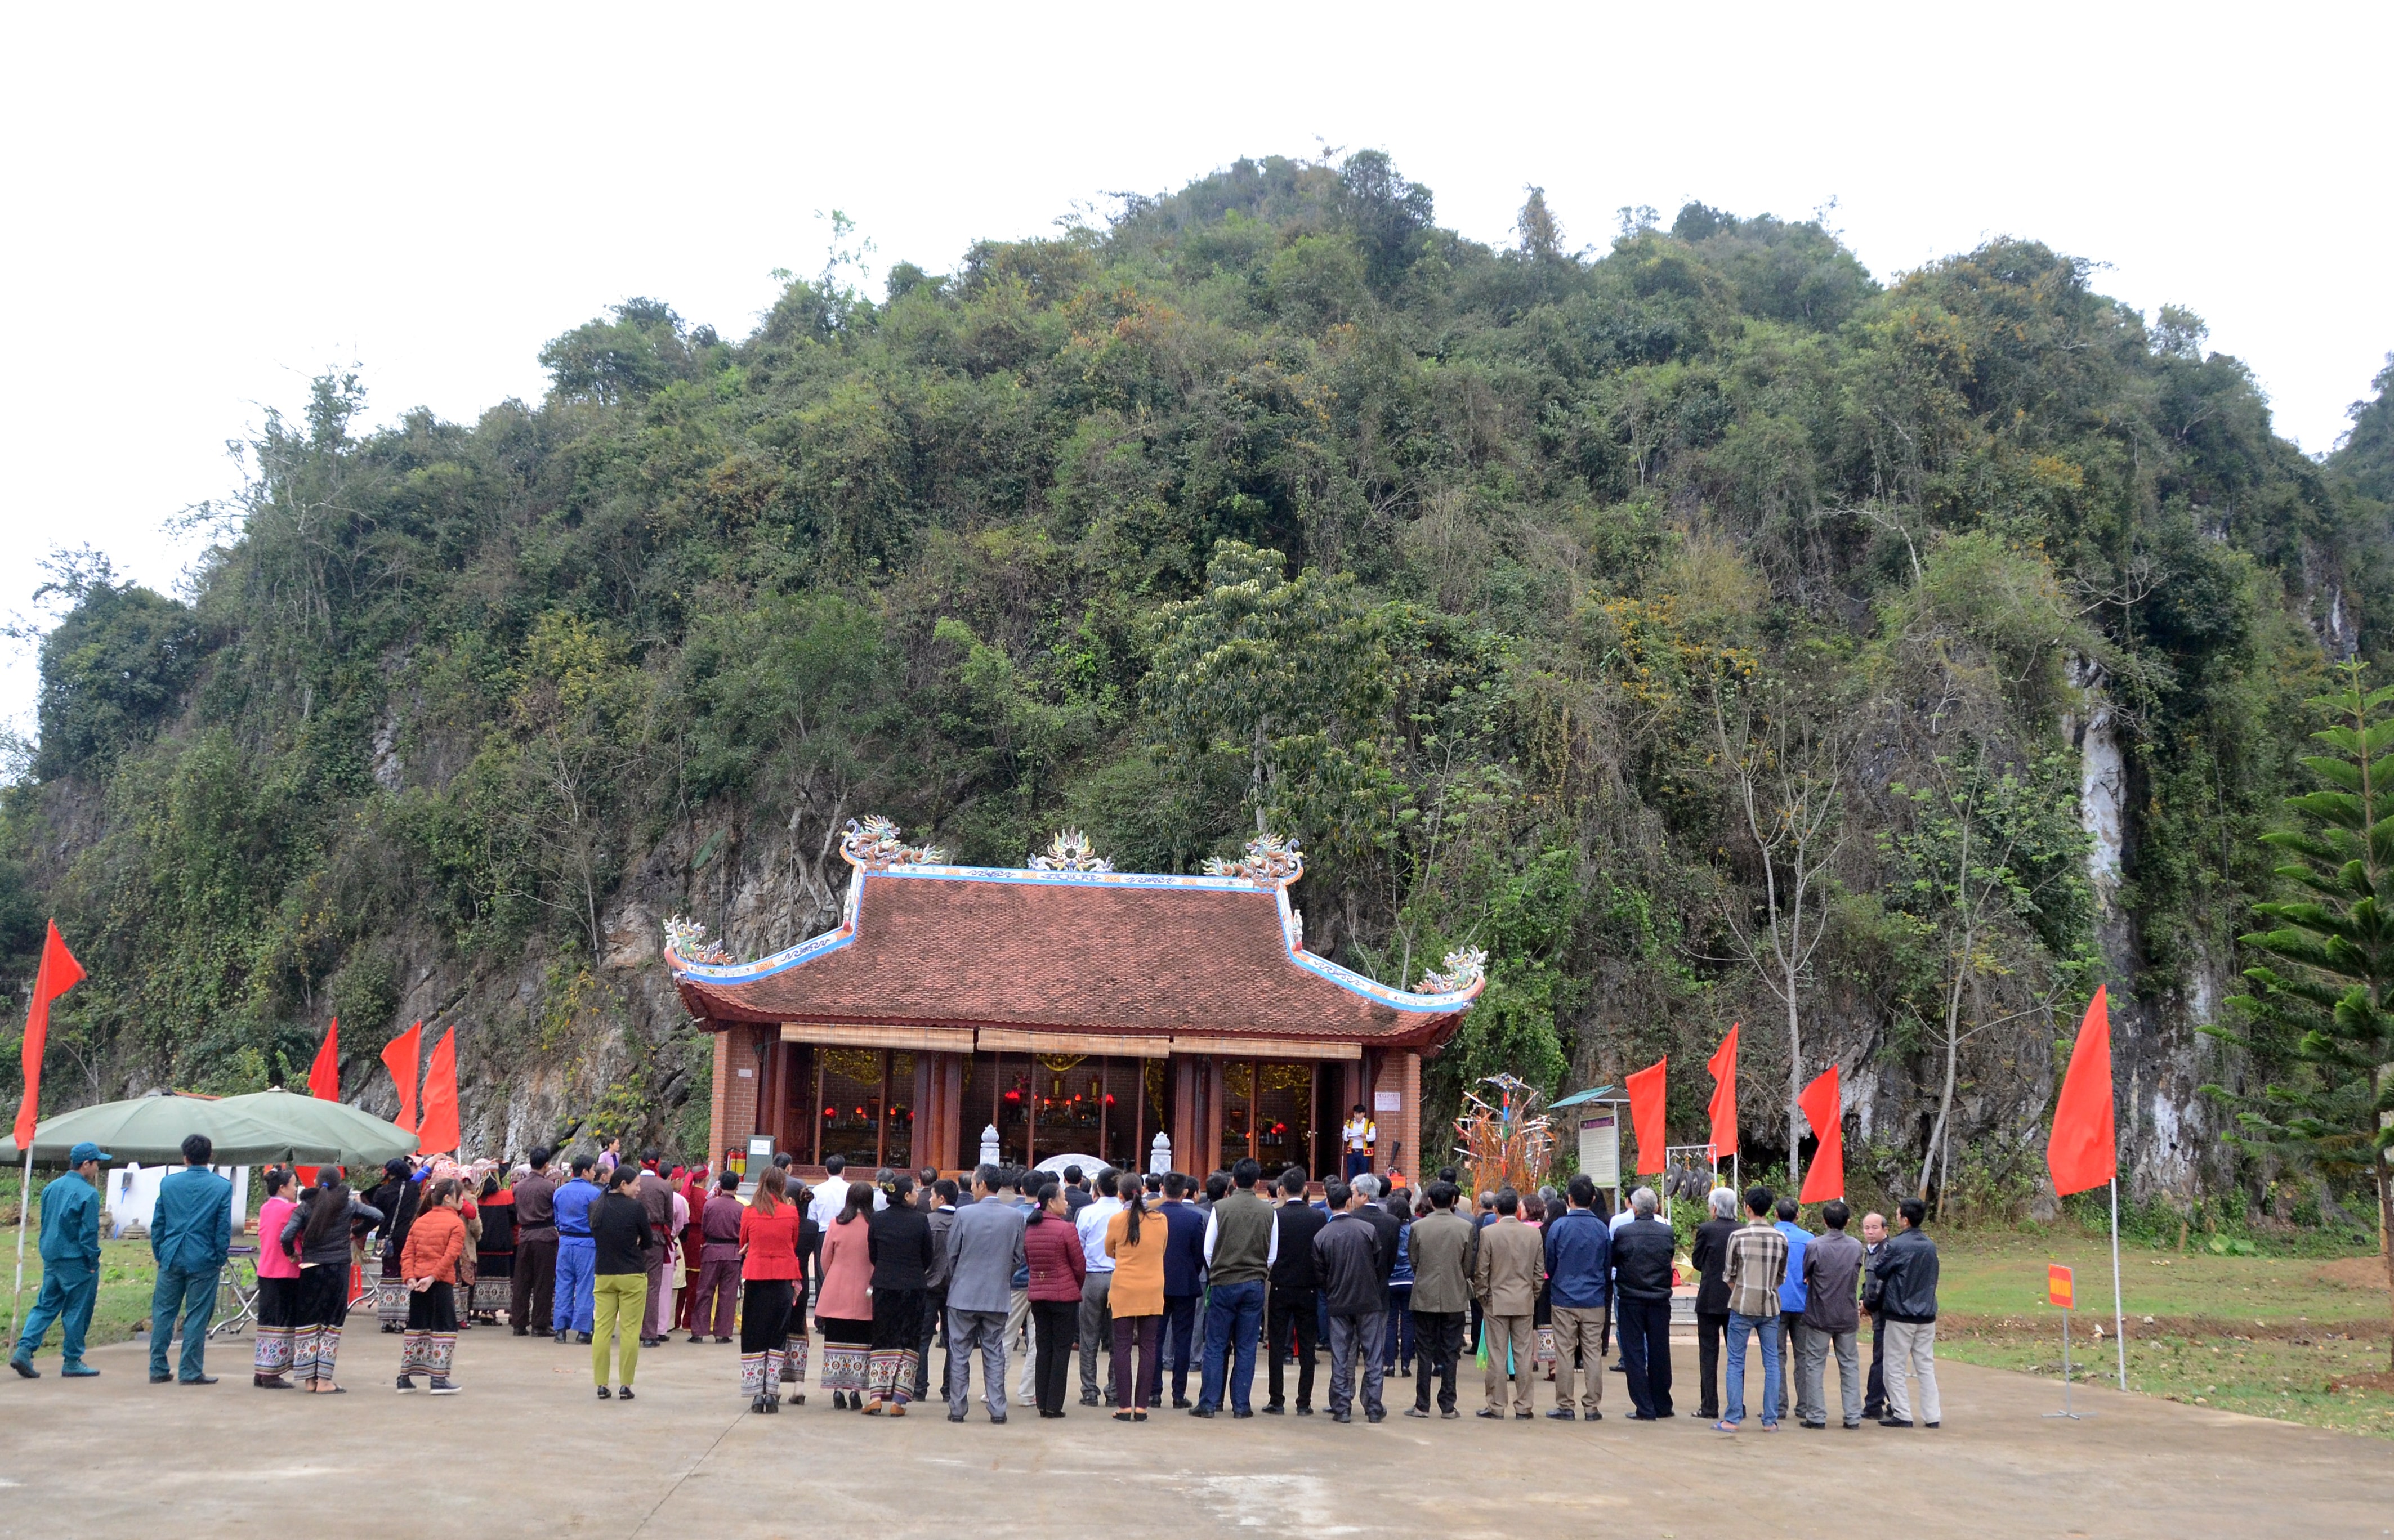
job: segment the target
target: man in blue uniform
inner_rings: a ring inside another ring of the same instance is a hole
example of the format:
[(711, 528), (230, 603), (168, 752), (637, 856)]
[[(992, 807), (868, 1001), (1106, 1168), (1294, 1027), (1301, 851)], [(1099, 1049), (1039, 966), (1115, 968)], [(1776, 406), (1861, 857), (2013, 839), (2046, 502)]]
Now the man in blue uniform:
[[(208, 1138), (194, 1133), (181, 1142), (186, 1167), (162, 1181), (149, 1237), (158, 1267), (151, 1309), (150, 1379), (155, 1385), (178, 1377), (183, 1384), (206, 1385), (217, 1381), (204, 1372), (204, 1351), (214, 1312), (220, 1273), (230, 1253), (231, 1181), (207, 1168), (214, 1150)], [(183, 1337), (178, 1376), (170, 1376), (166, 1348), (178, 1314)]]
[(559, 1239), (552, 1325), (556, 1341), (590, 1343), (594, 1321), (596, 1254), (589, 1212), (603, 1190), (589, 1179), (593, 1164), (589, 1156), (576, 1155), (570, 1164), (571, 1179), (553, 1194), (553, 1209)]
[(74, 1145), (70, 1154), (71, 1172), (47, 1183), (42, 1192), (39, 1248), (44, 1272), (41, 1289), (9, 1361), (11, 1368), (26, 1378), (39, 1377), (32, 1361), (54, 1319), (62, 1323), (62, 1377), (91, 1377), (100, 1373), (81, 1361), (98, 1288), (99, 1247), (98, 1231), (100, 1205), (96, 1186), (99, 1166), (112, 1158), (88, 1141)]

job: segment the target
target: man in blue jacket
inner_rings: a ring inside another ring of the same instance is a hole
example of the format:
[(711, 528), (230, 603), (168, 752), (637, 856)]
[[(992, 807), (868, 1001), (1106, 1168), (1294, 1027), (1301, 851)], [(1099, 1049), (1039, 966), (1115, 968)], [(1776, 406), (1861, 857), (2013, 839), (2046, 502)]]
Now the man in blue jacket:
[(556, 1341), (590, 1343), (595, 1313), (595, 1246), (589, 1214), (603, 1190), (589, 1179), (593, 1165), (589, 1156), (576, 1155), (570, 1164), (570, 1180), (555, 1191), (552, 1203), (559, 1240), (552, 1326)]
[(43, 1265), (42, 1287), (8, 1363), (24, 1378), (39, 1377), (32, 1361), (54, 1319), (62, 1323), (62, 1377), (90, 1377), (100, 1373), (82, 1363), (86, 1333), (96, 1299), (99, 1252), (98, 1230), (100, 1206), (96, 1185), (100, 1164), (112, 1158), (88, 1141), (74, 1145), (70, 1154), (71, 1172), (46, 1184), (42, 1192), (39, 1248)]
[(183, 1338), (178, 1377), (183, 1384), (206, 1385), (217, 1382), (204, 1371), (204, 1346), (213, 1316), (219, 1277), (230, 1252), (232, 1189), (230, 1181), (207, 1168), (214, 1150), (207, 1137), (194, 1133), (181, 1142), (186, 1167), (161, 1181), (149, 1235), (158, 1268), (151, 1306), (150, 1378), (153, 1385), (169, 1381), (167, 1349), (178, 1315)]
[(1611, 1234), (1607, 1223), (1591, 1210), (1597, 1187), (1586, 1173), (1574, 1175), (1567, 1187), (1568, 1212), (1545, 1229), (1546, 1265), (1549, 1282), (1556, 1364), (1557, 1405), (1546, 1415), (1555, 1420), (1575, 1420), (1572, 1398), (1575, 1365), (1585, 1368), (1586, 1387), (1584, 1408), (1587, 1421), (1602, 1420), (1600, 1404), (1604, 1376), (1603, 1345), (1610, 1306)]
[(1162, 1329), (1171, 1341), (1166, 1354), (1172, 1372), (1172, 1406), (1183, 1410), (1190, 1408), (1186, 1388), (1195, 1356), (1196, 1307), (1205, 1286), (1204, 1244), (1207, 1215), (1187, 1201), (1194, 1181), (1185, 1173), (1174, 1172), (1165, 1175), (1162, 1213), (1166, 1221), (1168, 1235), (1164, 1256), (1164, 1318)]

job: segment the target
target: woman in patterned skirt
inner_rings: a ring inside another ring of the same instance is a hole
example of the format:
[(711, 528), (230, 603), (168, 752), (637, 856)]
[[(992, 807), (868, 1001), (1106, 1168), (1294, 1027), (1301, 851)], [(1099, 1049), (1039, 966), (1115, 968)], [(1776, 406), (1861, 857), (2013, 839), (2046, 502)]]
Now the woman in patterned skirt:
[[(741, 1386), (756, 1413), (773, 1413), (779, 1408), (778, 1369), (786, 1364), (789, 1347), (795, 1341), (799, 1376), (804, 1372), (803, 1301), (794, 1302), (794, 1286), (800, 1272), (797, 1246), (802, 1208), (788, 1196), (786, 1173), (778, 1167), (766, 1169), (751, 1205), (742, 1214), (739, 1232), (740, 1267), (743, 1293), (741, 1325)], [(795, 1316), (800, 1326), (793, 1338), (789, 1324)], [(793, 1403), (803, 1401), (802, 1386)]]
[(869, 1222), (874, 1210), (874, 1188), (864, 1181), (848, 1182), (845, 1206), (822, 1238), (822, 1281), (816, 1302), (816, 1325), (824, 1341), (822, 1386), (833, 1392), (835, 1408), (863, 1410), (873, 1324), (870, 1288), (873, 1273)]
[(420, 1207), (424, 1175), (411, 1172), (408, 1161), (397, 1158), (385, 1166), (385, 1181), (369, 1194), (368, 1202), (384, 1216), (376, 1299), (377, 1317), (381, 1331), (397, 1334), (402, 1330), (411, 1307), (411, 1294), (402, 1276), (401, 1260), (408, 1235)]
[(914, 1391), (927, 1276), (932, 1261), (932, 1242), (927, 1215), (914, 1207), (914, 1179), (901, 1172), (893, 1177), (888, 1188), (887, 1207), (867, 1216), (869, 1248), (873, 1262), (866, 1415), (903, 1416)]
[(432, 1181), (422, 1209), (412, 1223), (401, 1262), (401, 1275), (410, 1296), (397, 1384), (400, 1394), (415, 1390), (412, 1376), (418, 1371), (428, 1374), (432, 1395), (454, 1394), (459, 1388), (451, 1378), (457, 1330), (454, 1284), (458, 1261), (467, 1243), (465, 1225), (458, 1208), (459, 1184), (454, 1177)]
[(348, 1307), (353, 1236), (383, 1222), (381, 1210), (356, 1199), (343, 1181), (339, 1167), (325, 1167), (295, 1212), (284, 1219), (278, 1243), (297, 1258), (298, 1273), (292, 1299), (293, 1344), (291, 1372), (302, 1388), (315, 1393), (342, 1393), (335, 1379), (335, 1368)]
[(265, 1195), (258, 1213), (256, 1270), (257, 1288), (253, 1384), (261, 1389), (294, 1389), (290, 1378), (295, 1330), (293, 1309), (300, 1269), (282, 1243), (283, 1230), (297, 1207), (286, 1194), (293, 1174), (285, 1168), (269, 1167), (261, 1176)]

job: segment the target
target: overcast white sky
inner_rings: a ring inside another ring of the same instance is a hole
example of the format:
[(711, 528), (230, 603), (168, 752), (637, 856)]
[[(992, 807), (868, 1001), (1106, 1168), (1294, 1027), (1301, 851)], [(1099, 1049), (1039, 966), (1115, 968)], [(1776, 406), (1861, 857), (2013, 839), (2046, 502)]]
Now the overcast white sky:
[[(1624, 203), (1803, 215), (1835, 198), (1834, 222), (1879, 277), (2010, 232), (2108, 264), (2101, 287), (2143, 310), (2187, 304), (2263, 382), (2282, 430), (2314, 453), (2330, 448), (2394, 341), (2384, 147), (2390, 11), (2381, 6), (1623, 7), (1315, 5), (902, 7), (524, 5), (78, 7), (25, 0), (0, 18), (0, 291), (18, 296), (0, 400), (0, 613), (25, 612), (47, 550), (89, 542), (141, 581), (170, 589), (191, 554), (161, 521), (235, 484), (224, 450), (328, 366), (359, 366), (376, 423), (419, 404), (464, 420), (509, 395), (538, 396), (540, 344), (627, 295), (653, 295), (731, 335), (744, 333), (775, 292), (770, 269), (821, 268), (823, 209), (846, 209), (889, 260), (947, 268), (974, 238), (1029, 235), (1112, 189), (1164, 190), (1241, 155), (1378, 146), (1436, 193), (1440, 221), (1486, 241), (1506, 240), (1525, 183), (1544, 184), (1574, 244), (1603, 244)], [(0, 641), (0, 713), (30, 730), (31, 649)]]

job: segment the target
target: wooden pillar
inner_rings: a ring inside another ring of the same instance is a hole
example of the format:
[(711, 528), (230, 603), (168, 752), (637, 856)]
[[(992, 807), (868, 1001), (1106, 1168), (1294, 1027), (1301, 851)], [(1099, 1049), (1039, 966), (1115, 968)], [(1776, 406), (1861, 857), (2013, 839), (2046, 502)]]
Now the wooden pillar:
[(822, 1163), (822, 1104), (824, 1094), (825, 1055), (819, 1045), (812, 1055), (812, 1077), (811, 1095), (807, 1110), (808, 1124), (810, 1131), (809, 1141), (809, 1164), (820, 1169)]
[(1204, 1103), (1210, 1061), (1198, 1055), (1175, 1055), (1168, 1062), (1173, 1079), (1172, 1126), (1170, 1129), (1173, 1168), (1186, 1172), (1200, 1165), (1204, 1131), (1211, 1121), (1211, 1111)]

